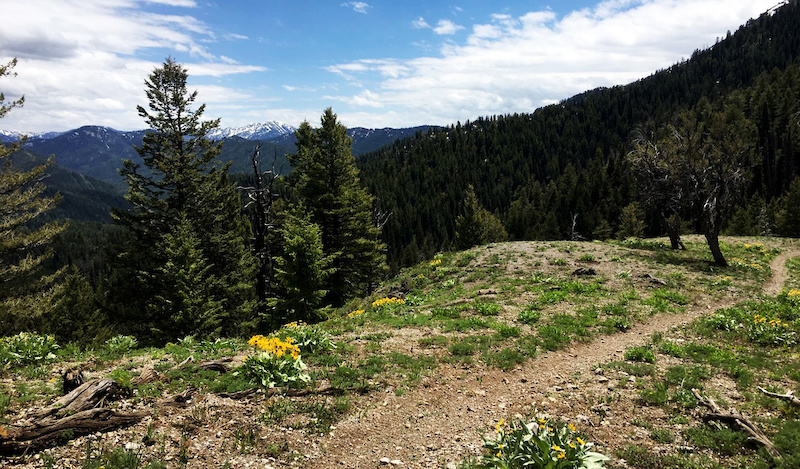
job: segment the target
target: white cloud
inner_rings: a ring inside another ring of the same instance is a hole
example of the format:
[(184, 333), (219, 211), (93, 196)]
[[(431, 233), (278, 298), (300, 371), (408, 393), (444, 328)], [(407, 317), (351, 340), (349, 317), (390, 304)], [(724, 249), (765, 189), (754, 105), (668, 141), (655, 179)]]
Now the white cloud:
[(451, 21), (443, 19), (443, 20), (438, 21), (437, 26), (432, 29), (436, 34), (443, 35), (451, 35), (464, 28), (463, 26), (458, 25)]
[(425, 20), (423, 17), (419, 17), (418, 19), (412, 22), (412, 27), (416, 29), (430, 29), (431, 27)]
[[(607, 0), (595, 6), (560, 16), (550, 10), (533, 11), (514, 17), (504, 14), (494, 14), (488, 22), (472, 25), (470, 35), (461, 43), (445, 42), (436, 56), (405, 60), (381, 59), (365, 59), (328, 68), (332, 71), (348, 69), (350, 80), (357, 80), (363, 88), (349, 97), (340, 96), (336, 99), (354, 106), (347, 115), (351, 119), (386, 119), (386, 113), (360, 112), (359, 108), (397, 110), (398, 125), (417, 125), (427, 123), (446, 123), (488, 115), (532, 111), (538, 107), (555, 102), (595, 87), (629, 83), (690, 56), (695, 49), (713, 45), (716, 39), (772, 6), (775, 0)], [(452, 26), (441, 22), (442, 32), (454, 32)], [(386, 74), (389, 66), (398, 73)], [(369, 126), (368, 122), (360, 121), (356, 125)]]
[[(197, 2), (189, 0), (29, 0), (9, 3), (3, 7), (5, 18), (13, 18), (13, 27), (0, 28), (0, 63), (18, 57), (17, 78), (3, 81), (2, 89), (27, 96), (25, 106), (12, 112), (0, 125), (25, 131), (64, 130), (87, 124), (109, 125), (121, 129), (141, 128), (143, 123), (134, 109), (146, 99), (143, 90), (144, 79), (167, 55), (186, 54), (189, 59), (185, 65), (192, 77), (220, 77), (263, 71), (265, 67), (239, 64), (232, 58), (212, 53), (207, 45), (216, 42), (216, 35), (210, 26), (192, 16), (176, 14), (162, 14), (150, 9), (155, 4), (178, 8), (197, 8)], [(241, 95), (232, 89), (222, 90), (206, 86), (201, 93), (201, 99), (213, 98), (202, 96), (203, 91), (231, 97)], [(241, 39), (245, 36), (229, 35), (227, 39)]]
[(367, 14), (367, 8), (371, 7), (370, 5), (364, 2), (356, 1), (352, 1), (350, 2), (346, 2), (341, 4), (341, 6), (351, 8), (356, 12), (364, 14)]

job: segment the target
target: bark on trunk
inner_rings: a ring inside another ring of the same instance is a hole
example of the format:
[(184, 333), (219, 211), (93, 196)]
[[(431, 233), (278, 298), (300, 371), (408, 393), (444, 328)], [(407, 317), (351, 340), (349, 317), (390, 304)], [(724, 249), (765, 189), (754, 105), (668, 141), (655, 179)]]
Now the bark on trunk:
[(715, 263), (719, 266), (727, 268), (728, 264), (725, 258), (720, 249), (718, 235), (718, 233), (711, 233), (707, 232), (705, 235)]

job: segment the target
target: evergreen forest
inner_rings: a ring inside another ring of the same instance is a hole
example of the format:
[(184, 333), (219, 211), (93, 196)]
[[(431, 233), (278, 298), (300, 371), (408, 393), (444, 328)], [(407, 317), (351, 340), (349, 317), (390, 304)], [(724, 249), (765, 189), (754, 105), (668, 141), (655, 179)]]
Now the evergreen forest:
[[(29, 330), (57, 334), (62, 341), (103, 341), (117, 334), (131, 334), (146, 343), (162, 343), (192, 334), (209, 338), (247, 334), (293, 320), (317, 321), (328, 312), (370, 292), (391, 273), (445, 251), (505, 240), (598, 240), (669, 235), (673, 248), (682, 248), (681, 233), (704, 233), (715, 264), (727, 264), (717, 244), (720, 234), (800, 237), (800, 2), (792, 0), (758, 18), (683, 61), (630, 84), (592, 90), (526, 114), (488, 116), (443, 128), (431, 127), (356, 158), (345, 129), (331, 108), (322, 111), (319, 128), (306, 122), (296, 131), (296, 152), (284, 156), (292, 172), (268, 164), (272, 156), (252, 147), (251, 171), (218, 162), (222, 145), (206, 135), (220, 124), (186, 87), (187, 71), (169, 58), (146, 79), (146, 104), (137, 110), (149, 129), (137, 149), (138, 161), (127, 160), (119, 170), (126, 184), (127, 195), (110, 199), (112, 224), (61, 219), (57, 208), (62, 195), (49, 192), (41, 175), (55, 168), (54, 162), (18, 149), (20, 144), (2, 146), (2, 238), (0, 242), (0, 327), (8, 334)], [(2, 79), (13, 79), (13, 61), (2, 68)], [(81, 205), (82, 194), (68, 192), (69, 205)], [(3, 102), (2, 116), (25, 102)]]

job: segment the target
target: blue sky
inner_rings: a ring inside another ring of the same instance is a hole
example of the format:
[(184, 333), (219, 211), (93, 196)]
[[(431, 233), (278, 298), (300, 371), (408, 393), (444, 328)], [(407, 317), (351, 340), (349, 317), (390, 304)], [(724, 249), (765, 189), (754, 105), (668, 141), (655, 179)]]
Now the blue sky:
[(142, 82), (168, 55), (183, 63), (190, 73), (189, 87), (199, 91), (198, 101), (207, 104), (206, 118), (221, 117), (223, 127), (275, 120), (296, 126), (305, 119), (316, 124), (324, 108), (332, 107), (346, 126), (401, 127), (428, 124), (446, 125), (487, 115), (526, 112), (592, 88), (628, 83), (676, 63), (774, 6), (779, 0), (721, 0), (443, 1), (407, 1), (107, 0), (8, 0), (3, 7), (5, 22), (0, 31), (0, 62), (18, 58), (17, 76), (0, 79), (0, 88), (9, 100), (25, 94), (25, 107), (11, 111), (0, 123), (2, 129), (28, 132), (61, 131), (85, 125), (103, 125), (125, 131), (144, 127), (135, 106), (146, 104)]

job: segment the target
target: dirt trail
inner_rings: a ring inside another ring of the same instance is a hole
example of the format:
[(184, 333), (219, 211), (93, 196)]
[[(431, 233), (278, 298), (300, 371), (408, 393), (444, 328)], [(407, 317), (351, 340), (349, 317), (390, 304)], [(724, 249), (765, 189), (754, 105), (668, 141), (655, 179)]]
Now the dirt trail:
[[(507, 372), (474, 364), (467, 369), (460, 365), (440, 364), (434, 375), (424, 379), (422, 384), (400, 397), (390, 390), (367, 397), (358, 406), (364, 410), (340, 422), (335, 430), (307, 452), (304, 467), (329, 467), (372, 468), (380, 466), (383, 458), (403, 463), (400, 467), (427, 468), (452, 467), (466, 455), (480, 453), (481, 432), (490, 429), (500, 419), (529, 414), (533, 409), (575, 422), (598, 441), (609, 441), (628, 429), (628, 419), (642, 411), (631, 402), (628, 408), (613, 410), (620, 417), (615, 419), (606, 411), (598, 418), (597, 411), (598, 398), (607, 394), (612, 382), (594, 371), (599, 364), (621, 359), (625, 349), (648, 342), (652, 333), (687, 324), (699, 316), (734, 303), (735, 298), (724, 298), (710, 303), (690, 305), (683, 314), (664, 314), (653, 317), (623, 333), (600, 337), (589, 343), (576, 344), (565, 350), (543, 354), (515, 371)], [(786, 280), (785, 261), (799, 252), (794, 250), (781, 253), (770, 264), (773, 274), (764, 286), (764, 294), (776, 295)]]

